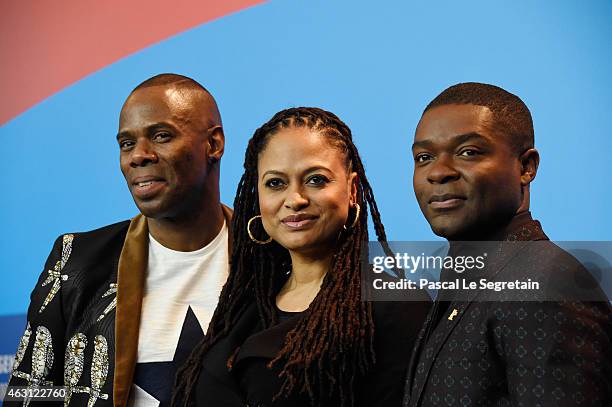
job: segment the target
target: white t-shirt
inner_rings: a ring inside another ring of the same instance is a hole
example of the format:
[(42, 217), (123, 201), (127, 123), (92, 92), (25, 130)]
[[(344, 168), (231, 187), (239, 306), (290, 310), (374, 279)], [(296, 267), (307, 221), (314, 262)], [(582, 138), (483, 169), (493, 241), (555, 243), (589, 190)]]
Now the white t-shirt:
[(225, 222), (220, 232), (207, 246), (193, 252), (181, 252), (166, 248), (149, 235), (149, 252), (147, 273), (142, 304), (136, 367), (129, 405), (139, 407), (152, 407), (169, 405), (169, 399), (176, 371), (183, 363), (193, 348), (203, 337), (217, 305), (220, 292), (226, 281), (229, 269), (228, 236), (228, 229)]

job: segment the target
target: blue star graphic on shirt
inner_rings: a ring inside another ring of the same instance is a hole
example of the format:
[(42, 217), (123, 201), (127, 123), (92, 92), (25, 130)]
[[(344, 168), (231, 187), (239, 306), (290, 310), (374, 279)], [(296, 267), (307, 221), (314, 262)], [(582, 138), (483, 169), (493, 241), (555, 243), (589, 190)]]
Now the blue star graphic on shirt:
[(204, 333), (191, 307), (189, 307), (186, 314), (177, 346), (172, 361), (141, 363), (136, 364), (134, 375), (134, 383), (160, 402), (160, 407), (170, 406), (172, 388), (174, 384), (176, 372), (185, 361), (195, 347), (204, 338)]

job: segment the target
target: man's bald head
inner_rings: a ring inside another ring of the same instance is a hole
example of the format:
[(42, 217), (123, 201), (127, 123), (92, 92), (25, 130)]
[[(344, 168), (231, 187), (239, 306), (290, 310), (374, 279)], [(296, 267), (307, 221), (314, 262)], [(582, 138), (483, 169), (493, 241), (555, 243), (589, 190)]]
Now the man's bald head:
[(191, 109), (197, 109), (199, 114), (203, 114), (207, 119), (209, 127), (218, 126), (222, 125), (221, 117), (215, 100), (211, 93), (203, 86), (193, 79), (182, 75), (171, 73), (162, 73), (154, 76), (144, 81), (134, 88), (126, 101), (134, 94), (138, 91), (153, 87), (163, 87), (175, 92), (185, 100), (185, 103), (192, 103)]
[(130, 93), (121, 110), (117, 138), (120, 148), (120, 165), (134, 199), (141, 212), (150, 218), (189, 218), (191, 213), (197, 212), (208, 205), (208, 200), (219, 201), (218, 185), (220, 161), (224, 150), (224, 137), (220, 116), (215, 101), (208, 91), (192, 79), (177, 74), (162, 74), (149, 79), (139, 85)]

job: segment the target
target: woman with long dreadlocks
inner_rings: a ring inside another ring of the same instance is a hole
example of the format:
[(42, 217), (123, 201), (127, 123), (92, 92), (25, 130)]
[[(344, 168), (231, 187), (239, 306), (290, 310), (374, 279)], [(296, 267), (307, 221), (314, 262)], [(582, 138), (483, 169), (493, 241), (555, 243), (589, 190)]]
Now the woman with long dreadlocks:
[(367, 213), (369, 208), (378, 240), (387, 241), (374, 197), (349, 128), (334, 114), (317, 108), (291, 108), (278, 113), (256, 131), (249, 142), (245, 157), (244, 172), (237, 189), (232, 226), (234, 240), (231, 257), (231, 271), (205, 338), (196, 348), (178, 374), (173, 403), (176, 407), (193, 405), (209, 407), (230, 406), (392, 406), (401, 404), (406, 369), (414, 341), (427, 311), (428, 302), (362, 302), (360, 263), (363, 247), (368, 240)]

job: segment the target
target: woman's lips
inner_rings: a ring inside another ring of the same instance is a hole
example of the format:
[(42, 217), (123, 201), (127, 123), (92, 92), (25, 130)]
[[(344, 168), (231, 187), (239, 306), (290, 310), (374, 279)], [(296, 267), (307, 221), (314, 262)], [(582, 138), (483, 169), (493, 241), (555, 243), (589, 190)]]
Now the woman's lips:
[(297, 230), (306, 228), (312, 224), (316, 221), (317, 217), (313, 215), (301, 214), (296, 215), (291, 215), (286, 217), (281, 220), (281, 223), (290, 229)]

